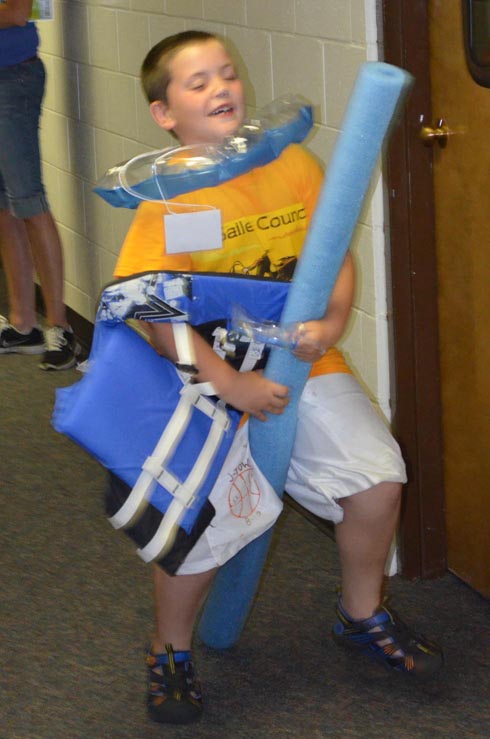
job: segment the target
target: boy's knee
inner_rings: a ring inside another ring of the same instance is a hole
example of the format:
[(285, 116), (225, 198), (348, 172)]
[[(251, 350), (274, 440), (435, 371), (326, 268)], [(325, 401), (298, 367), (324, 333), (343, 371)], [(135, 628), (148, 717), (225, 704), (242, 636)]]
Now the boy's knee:
[(363, 491), (350, 496), (339, 501), (339, 504), (343, 507), (345, 512), (349, 509), (356, 511), (364, 515), (371, 515), (375, 512), (380, 513), (390, 513), (398, 510), (401, 500), (402, 486), (400, 482), (385, 481)]
[(377, 501), (382, 504), (383, 503), (388, 506), (398, 506), (401, 500), (402, 488), (401, 483), (392, 481), (385, 481), (373, 487), (371, 491), (374, 495)]
[(393, 520), (398, 518), (400, 509), (402, 492), (402, 483), (389, 481), (379, 484), (379, 496), (373, 506), (374, 510), (387, 519)]
[(391, 498), (398, 499), (401, 497), (402, 489), (402, 484), (399, 482), (389, 481), (385, 481), (387, 482), (380, 483), (379, 487), (382, 488), (384, 494)]

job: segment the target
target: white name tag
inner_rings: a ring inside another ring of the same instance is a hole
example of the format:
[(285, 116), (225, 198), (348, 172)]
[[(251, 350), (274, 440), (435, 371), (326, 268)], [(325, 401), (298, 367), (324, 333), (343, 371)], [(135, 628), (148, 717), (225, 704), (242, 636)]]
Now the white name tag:
[(222, 248), (221, 212), (217, 209), (205, 210), (179, 214), (171, 214), (164, 216), (164, 225), (166, 249), (166, 254), (173, 254), (196, 251), (202, 251)]

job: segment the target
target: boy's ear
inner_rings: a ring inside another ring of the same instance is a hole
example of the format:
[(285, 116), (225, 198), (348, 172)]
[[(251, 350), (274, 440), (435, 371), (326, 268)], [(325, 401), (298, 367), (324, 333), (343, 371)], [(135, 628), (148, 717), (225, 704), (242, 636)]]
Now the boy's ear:
[(175, 127), (176, 123), (168, 106), (162, 101), (153, 101), (149, 107), (151, 116), (158, 126), (170, 132)]

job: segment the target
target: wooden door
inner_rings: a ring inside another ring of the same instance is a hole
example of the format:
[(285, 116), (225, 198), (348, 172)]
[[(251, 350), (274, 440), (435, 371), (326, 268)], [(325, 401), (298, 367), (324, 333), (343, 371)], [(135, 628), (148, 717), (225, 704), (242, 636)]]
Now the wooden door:
[(430, 65), (433, 122), (444, 117), (450, 130), (445, 149), (435, 145), (433, 151), (435, 211), (435, 225), (438, 285), (439, 333), (448, 568), (478, 590), (490, 597), (490, 88), (481, 86), (471, 76), (466, 62), (463, 32), (463, 8), (460, 0), (432, 0), (429, 4), (430, 39)]
[[(490, 482), (487, 446), (489, 439), (489, 333), (488, 302), (490, 291), (489, 248), (489, 198), (490, 144), (486, 143), (489, 120), (490, 89), (478, 86), (467, 70), (463, 48), (462, 8), (467, 9), (468, 0), (382, 0), (384, 60), (410, 70), (416, 81), (387, 152), (392, 288), (392, 317), (395, 357), (393, 378), (395, 387), (394, 428), (407, 460), (409, 479), (405, 492), (401, 526), (402, 573), (408, 577), (436, 577), (451, 569), (486, 596), (490, 596), (489, 534)], [(446, 149), (421, 145), (420, 128), (432, 124), (444, 117), (457, 132), (450, 136)], [(488, 13), (490, 1), (479, 0), (479, 10)], [(490, 45), (485, 42), (484, 61), (490, 63)]]

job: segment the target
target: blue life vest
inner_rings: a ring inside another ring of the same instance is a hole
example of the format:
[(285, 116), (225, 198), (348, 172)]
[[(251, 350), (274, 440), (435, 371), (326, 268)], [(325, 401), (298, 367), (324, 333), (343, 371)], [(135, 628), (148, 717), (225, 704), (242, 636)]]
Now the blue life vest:
[[(209, 323), (226, 327), (234, 304), (238, 303), (247, 312), (266, 320), (279, 321), (290, 283), (269, 282), (265, 291), (262, 278), (237, 276), (161, 272), (147, 273), (111, 284), (102, 292), (87, 371), (78, 383), (57, 390), (53, 421), (56, 430), (68, 436), (87, 451), (112, 473), (111, 492), (108, 504), (108, 515), (115, 520), (134, 489), (144, 469), (154, 467), (152, 457), (167, 424), (179, 405), (185, 383), (173, 364), (155, 351), (144, 338), (124, 322), (129, 318), (160, 322), (189, 322), (198, 330)], [(144, 551), (175, 500), (175, 488), (187, 480), (213, 424), (213, 410), (202, 409), (199, 401), (191, 407), (178, 443), (166, 460), (159, 482), (152, 487), (150, 499), (144, 501), (143, 510), (121, 524)], [(233, 440), (241, 414), (233, 408), (220, 406), (217, 399), (205, 398), (202, 403), (216, 405), (222, 427), (212, 461), (190, 504), (184, 506), (170, 545), (154, 559), (173, 574), (214, 516), (214, 510), (207, 500)]]

